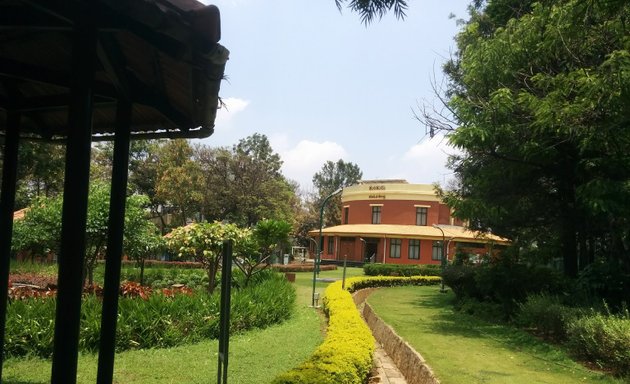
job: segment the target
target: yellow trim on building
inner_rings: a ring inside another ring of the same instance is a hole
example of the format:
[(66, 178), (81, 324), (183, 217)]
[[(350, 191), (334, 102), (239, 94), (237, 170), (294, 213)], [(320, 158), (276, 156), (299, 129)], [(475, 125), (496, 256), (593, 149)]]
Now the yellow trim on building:
[(344, 188), (342, 196), (342, 202), (345, 203), (352, 201), (369, 200), (407, 200), (439, 202), (440, 200), (436, 194), (433, 185), (429, 184), (388, 183), (387, 181), (382, 183), (371, 183), (359, 184)]

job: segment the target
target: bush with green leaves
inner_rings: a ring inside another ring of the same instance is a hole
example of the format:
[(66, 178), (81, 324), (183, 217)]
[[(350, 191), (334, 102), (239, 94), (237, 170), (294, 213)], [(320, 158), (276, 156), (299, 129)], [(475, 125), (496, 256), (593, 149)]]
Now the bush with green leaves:
[(570, 349), (577, 357), (594, 363), (605, 369), (610, 370), (619, 375), (630, 376), (630, 314), (627, 309), (618, 314), (609, 314), (593, 313), (589, 315), (577, 318), (570, 322), (567, 327), (568, 345)]
[(504, 317), (508, 318), (514, 315), (518, 308), (518, 304), (524, 301), (529, 294), (546, 293), (557, 294), (566, 292), (568, 288), (567, 281), (559, 272), (543, 266), (527, 265), (505, 258), (493, 263), (477, 265), (454, 265), (448, 266), (443, 276), (445, 284), (452, 288), (458, 299), (469, 298), (497, 303), (503, 306)]
[(363, 266), (365, 276), (441, 276), (441, 265), (408, 265), (392, 264), (372, 263), (368, 263)]
[(208, 278), (208, 292), (212, 294), (217, 284), (217, 273), (220, 268), (222, 258), (223, 242), (229, 240), (234, 241), (234, 249), (236, 254), (238, 249), (250, 242), (251, 230), (244, 228), (239, 228), (236, 224), (216, 222), (211, 223), (205, 222), (200, 223), (193, 223), (186, 226), (177, 228), (168, 234), (167, 246), (171, 251), (176, 253), (179, 258), (186, 259), (192, 259), (201, 263), (206, 271)]
[[(120, 297), (119, 302), (116, 345), (118, 351), (131, 349), (162, 348), (198, 342), (202, 340), (219, 337), (219, 295), (209, 295), (201, 290), (191, 295), (179, 294), (171, 297), (160, 294), (154, 294), (145, 299)], [(283, 321), (289, 318), (293, 312), (295, 301), (295, 290), (282, 274), (268, 273), (257, 276), (256, 282), (243, 289), (237, 289), (232, 292), (231, 300), (232, 304), (230, 332), (236, 333), (255, 328), (263, 328)], [(53, 350), (55, 299), (29, 299), (12, 301), (8, 306), (4, 349), (6, 356), (23, 356), (28, 355), (44, 357), (50, 357)], [(79, 346), (81, 351), (98, 351), (102, 300), (90, 294), (83, 299)]]
[(581, 313), (581, 309), (565, 306), (557, 295), (551, 295), (544, 293), (537, 294), (529, 295), (526, 300), (518, 305), (518, 312), (515, 319), (516, 324), (522, 327), (533, 330), (544, 338), (559, 341), (566, 339), (567, 325), (579, 317)]

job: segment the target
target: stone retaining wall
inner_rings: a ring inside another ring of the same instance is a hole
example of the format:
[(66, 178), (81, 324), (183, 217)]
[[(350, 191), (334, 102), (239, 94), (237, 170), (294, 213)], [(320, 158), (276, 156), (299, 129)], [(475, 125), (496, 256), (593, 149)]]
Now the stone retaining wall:
[(374, 289), (364, 289), (356, 292), (353, 296), (356, 306), (363, 304), (362, 315), (370, 328), (374, 337), (381, 345), (394, 362), (409, 384), (439, 384), (439, 380), (434, 375), (431, 369), (420, 354), (416, 351), (406, 342), (388, 325), (379, 318), (368, 304), (363, 302)]

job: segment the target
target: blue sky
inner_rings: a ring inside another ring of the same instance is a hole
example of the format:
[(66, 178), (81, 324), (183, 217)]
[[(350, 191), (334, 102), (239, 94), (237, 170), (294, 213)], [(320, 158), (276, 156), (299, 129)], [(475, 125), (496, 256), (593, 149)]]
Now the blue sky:
[(412, 1), (405, 21), (397, 20), (392, 13), (367, 27), (360, 23), (359, 16), (345, 9), (340, 13), (332, 0), (214, 0), (221, 12), (222, 44), (231, 51), (225, 72), (228, 79), (222, 83), (220, 95), (228, 105), (227, 110), (219, 110), (214, 134), (202, 142), (212, 146), (229, 146), (256, 132), (266, 134), (275, 150), (283, 159), (283, 175), (299, 182), (305, 192), (312, 189), (311, 178), (327, 160), (335, 161), (341, 159), (357, 164), (363, 172), (363, 179), (383, 179), (402, 178), (414, 183), (446, 182), (452, 175), (444, 166), (448, 153), (453, 152), (440, 137), (429, 140), (421, 123), (413, 119), (413, 110), (417, 105), (435, 103), (431, 83), (434, 77), (441, 81), (441, 65), (455, 48), (454, 37), (458, 30), (455, 19), (448, 19), (451, 12), (458, 18), (466, 18), (469, 0), (426, 1)]

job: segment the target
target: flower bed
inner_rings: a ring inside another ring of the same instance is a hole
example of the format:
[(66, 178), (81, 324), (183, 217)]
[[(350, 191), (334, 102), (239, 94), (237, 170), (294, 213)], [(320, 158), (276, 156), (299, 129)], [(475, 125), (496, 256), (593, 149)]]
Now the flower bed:
[[(220, 297), (202, 292), (194, 292), (186, 287), (173, 287), (166, 289), (153, 289), (129, 282), (121, 285), (117, 327), (116, 350), (162, 348), (199, 342), (206, 339), (217, 338), (219, 333)], [(13, 300), (8, 304), (4, 355), (13, 357), (29, 355), (46, 358), (52, 355), (54, 333), (55, 299), (46, 295), (22, 295), (19, 300)], [(295, 290), (281, 274), (271, 273), (262, 280), (245, 288), (233, 290), (230, 332), (236, 333), (255, 328), (262, 328), (282, 322), (292, 316), (295, 300)], [(99, 296), (100, 287), (91, 285), (83, 296), (79, 344), (80, 350), (84, 352), (96, 352), (99, 346), (102, 300)]]

